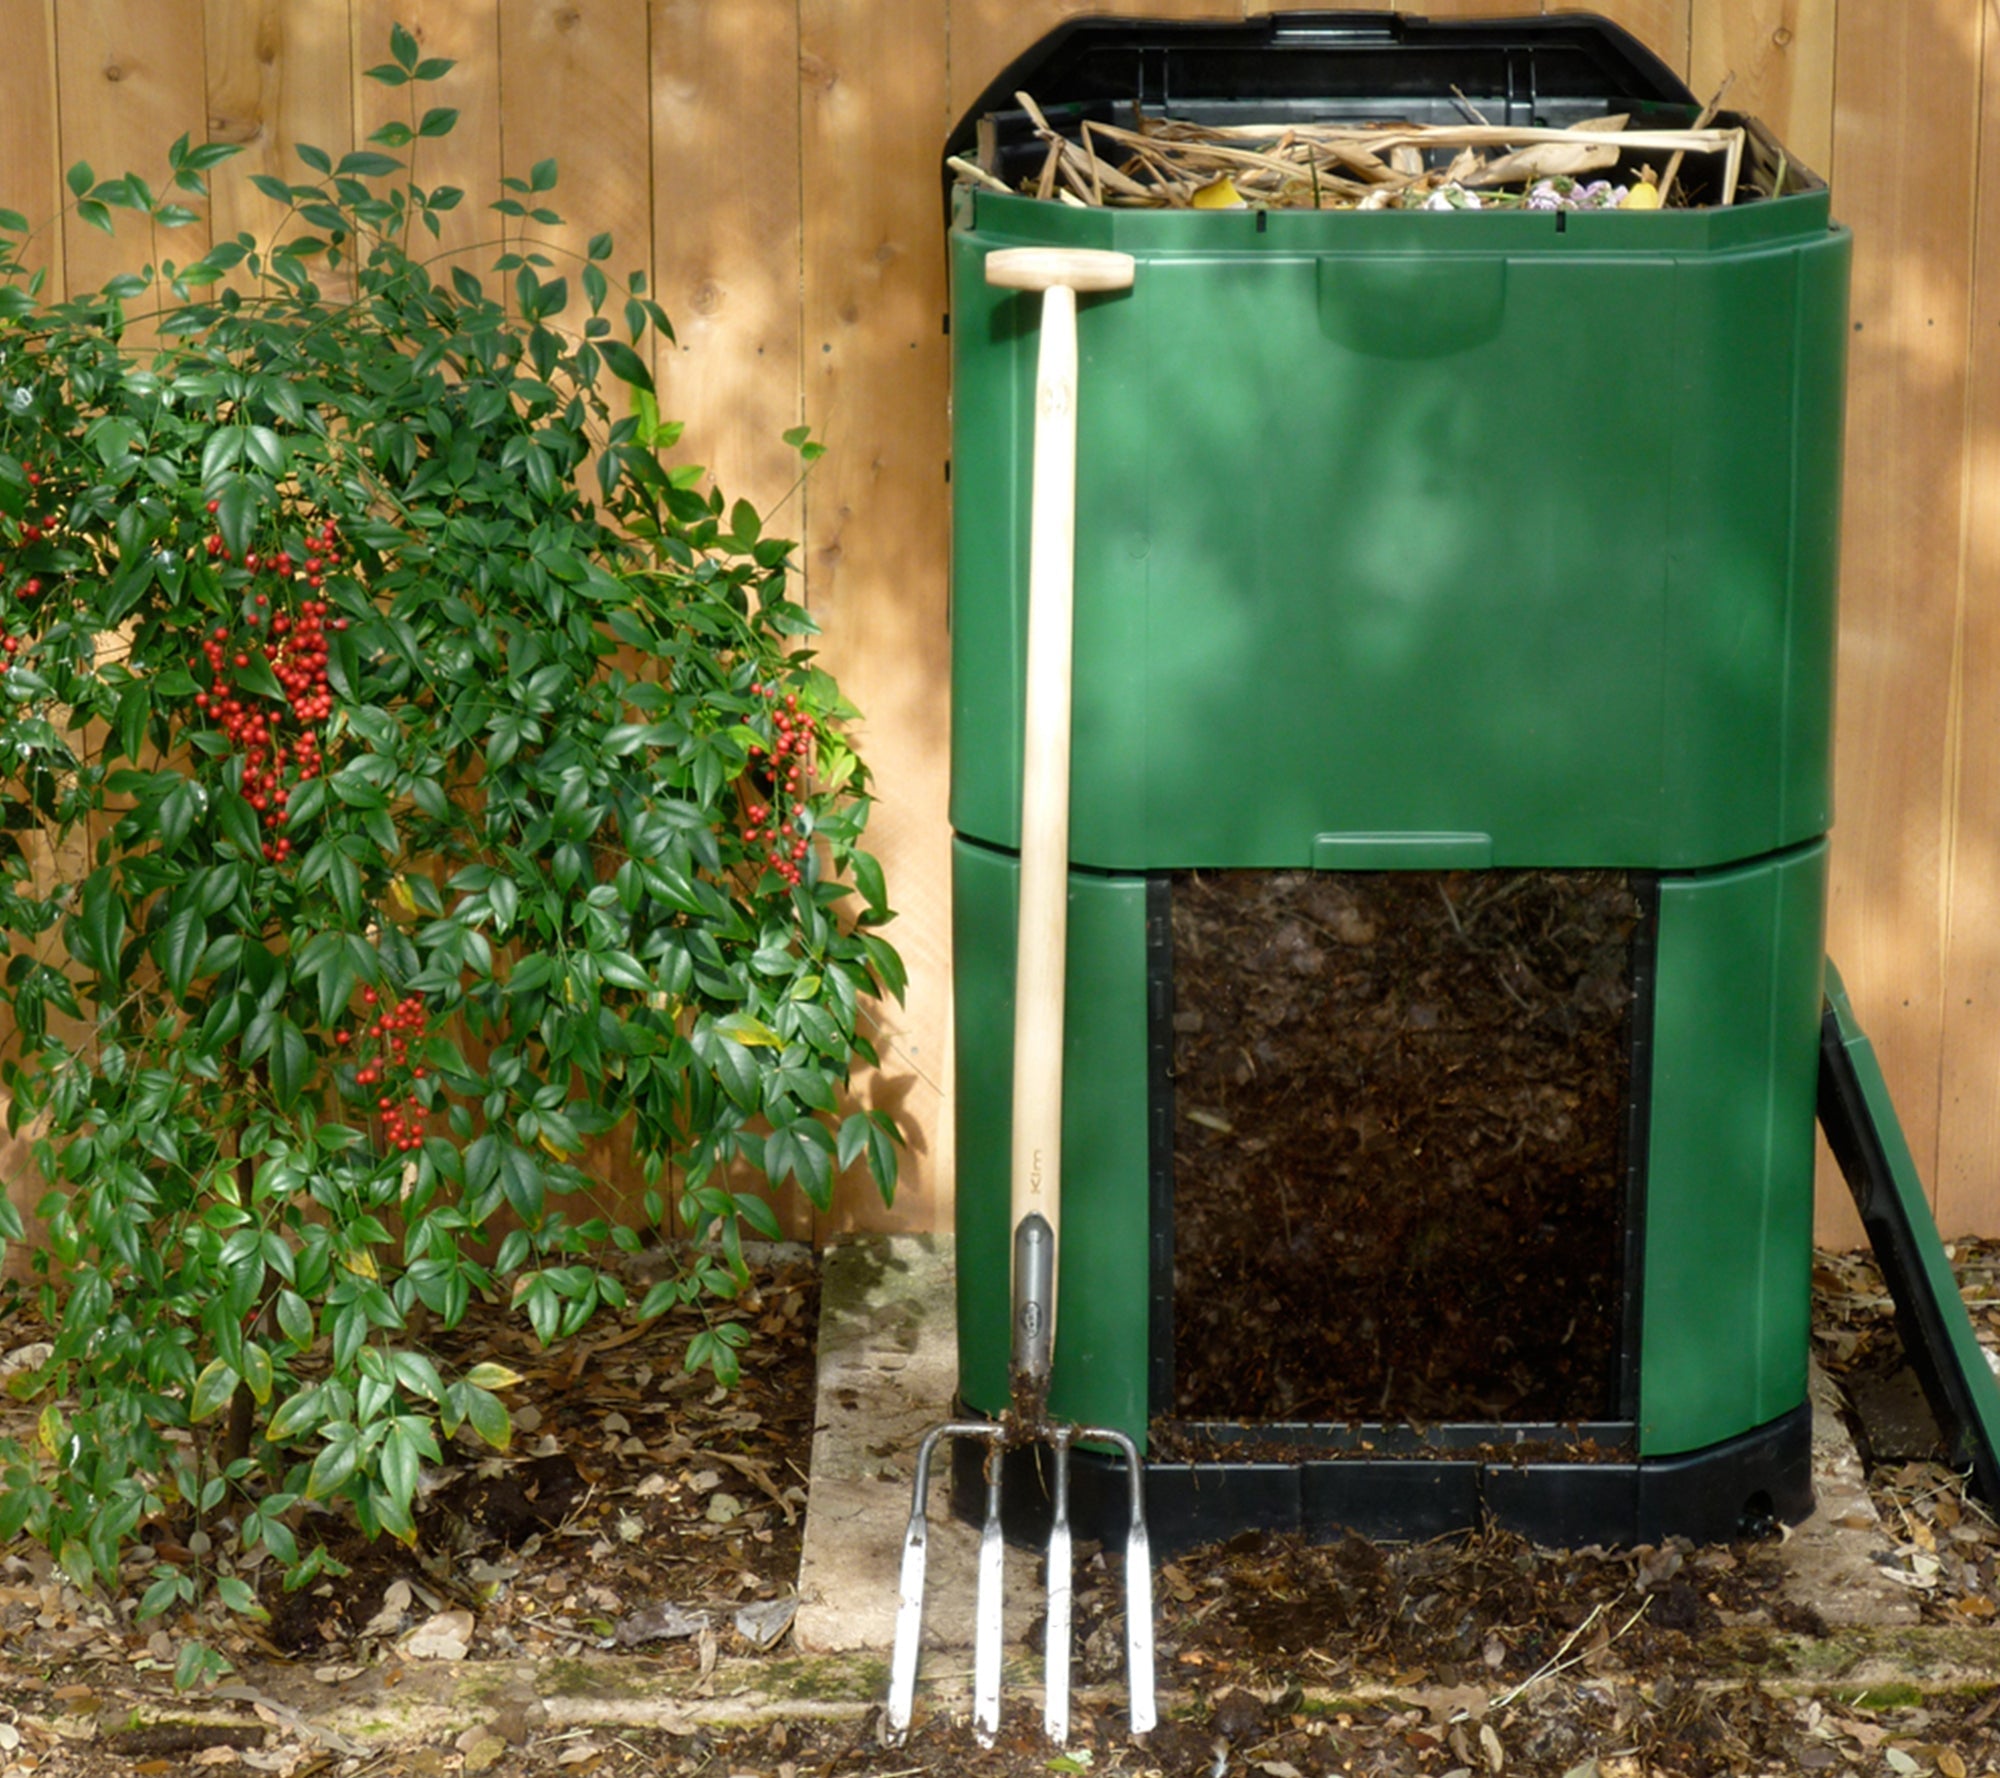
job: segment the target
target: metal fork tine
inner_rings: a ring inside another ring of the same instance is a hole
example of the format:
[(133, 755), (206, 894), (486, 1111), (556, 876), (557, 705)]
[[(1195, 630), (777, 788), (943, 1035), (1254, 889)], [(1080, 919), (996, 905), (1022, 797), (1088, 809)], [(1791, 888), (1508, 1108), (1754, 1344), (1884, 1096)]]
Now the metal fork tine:
[(1047, 1604), (1045, 1664), (1045, 1734), (1058, 1747), (1066, 1744), (1069, 1725), (1070, 1668), (1072, 1633), (1073, 1566), (1069, 1503), (1069, 1467), (1071, 1427), (1057, 1424), (1048, 1431), (1053, 1451), (1052, 1521), (1047, 1553)]
[(1128, 1686), (1130, 1695), (1130, 1730), (1135, 1735), (1150, 1732), (1156, 1725), (1152, 1583), (1149, 1536), (1142, 1517), (1135, 1517), (1126, 1544)]
[(921, 1640), (928, 1533), (927, 1498), (930, 1468), (935, 1448), (945, 1429), (936, 1428), (924, 1435), (916, 1457), (912, 1508), (905, 1536), (901, 1567), (900, 1592), (887, 1707), (885, 1738), (889, 1745), (901, 1745), (907, 1734), (913, 1713), (914, 1693)]
[(1130, 1519), (1125, 1551), (1128, 1685), (1130, 1697), (1130, 1730), (1135, 1735), (1149, 1732), (1157, 1726), (1150, 1543), (1144, 1511), (1144, 1471), (1134, 1440), (1115, 1428), (1075, 1428), (1074, 1436), (1107, 1441), (1117, 1447), (1127, 1467), (1130, 1507)]
[(1004, 1592), (1004, 1541), (1001, 1528), (1001, 1485), (1003, 1445), (996, 1443), (987, 1456), (987, 1505), (979, 1553), (975, 1643), (974, 1734), (981, 1746), (992, 1746), (998, 1730), (1001, 1680)]
[(1070, 1717), (1074, 1584), (1069, 1492), (1072, 1441), (1083, 1439), (1114, 1444), (1127, 1466), (1131, 1513), (1125, 1553), (1128, 1675), (1131, 1733), (1144, 1735), (1157, 1725), (1150, 1547), (1144, 1508), (1144, 1471), (1133, 1439), (1121, 1431), (1044, 1420), (1027, 1431), (998, 1422), (951, 1422), (929, 1430), (918, 1447), (910, 1521), (905, 1535), (895, 1641), (882, 1739), (890, 1746), (903, 1744), (911, 1724), (921, 1643), (928, 1533), (927, 1496), (935, 1450), (942, 1437), (968, 1437), (986, 1442), (986, 1506), (978, 1560), (974, 1663), (974, 1734), (981, 1746), (993, 1746), (999, 1725), (1004, 1625), (1004, 1537), (1002, 1529), (1002, 1460), (1011, 1442), (1046, 1442), (1052, 1449), (1052, 1520), (1049, 1542), (1045, 1674), (1045, 1732), (1058, 1747), (1066, 1743)]

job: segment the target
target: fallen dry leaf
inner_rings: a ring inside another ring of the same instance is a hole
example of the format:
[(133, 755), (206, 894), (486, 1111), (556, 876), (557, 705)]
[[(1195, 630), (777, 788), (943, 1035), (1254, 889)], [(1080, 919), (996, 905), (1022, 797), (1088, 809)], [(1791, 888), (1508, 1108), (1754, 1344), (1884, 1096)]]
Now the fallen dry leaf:
[(402, 1640), (400, 1647), (406, 1658), (457, 1661), (465, 1659), (470, 1651), (475, 1625), (473, 1613), (461, 1609), (439, 1613)]

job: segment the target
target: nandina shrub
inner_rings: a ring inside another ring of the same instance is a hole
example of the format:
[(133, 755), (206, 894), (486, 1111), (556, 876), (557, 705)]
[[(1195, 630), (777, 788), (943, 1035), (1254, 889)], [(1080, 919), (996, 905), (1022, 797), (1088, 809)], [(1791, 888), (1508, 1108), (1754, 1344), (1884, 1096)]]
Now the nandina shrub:
[[(299, 184), (257, 176), (275, 223), (176, 265), (170, 246), (228, 147), (173, 145), (164, 198), (138, 177), (69, 176), (83, 220), (142, 219), (151, 260), (92, 294), (50, 304), (23, 263), (24, 218), (0, 212), (0, 878), (11, 1126), (28, 1131), (44, 1189), (36, 1264), (55, 1353), (28, 1385), (45, 1399), (37, 1446), (0, 1451), (0, 1535), (42, 1538), (79, 1582), (111, 1583), (141, 1521), (232, 1508), (241, 1552), (270, 1551), (302, 1582), (322, 1560), (297, 1534), (302, 1502), (345, 1502), (364, 1528), (409, 1537), (419, 1469), (461, 1425), (505, 1445), (504, 1370), (444, 1375), (414, 1325), (457, 1322), (476, 1293), (511, 1298), (545, 1339), (574, 1333), (598, 1308), (715, 1303), (687, 1358), (731, 1378), (747, 1329), (729, 1317), (744, 1229), (780, 1232), (758, 1175), (828, 1203), (837, 1169), (861, 1161), (890, 1189), (898, 1134), (889, 1116), (843, 1102), (874, 997), (902, 989), (879, 869), (861, 849), (868, 779), (841, 732), (851, 710), (803, 643), (814, 627), (787, 591), (791, 546), (659, 454), (672, 444), (637, 346), (668, 323), (637, 277), (614, 289), (604, 235), (574, 264), (540, 244), (555, 165), (504, 182), (495, 241), (474, 255), (434, 248), (458, 192), (417, 183), (417, 152), (454, 114), (417, 108), (341, 159), (301, 146)], [(633, 1306), (600, 1256), (641, 1236), (576, 1203), (590, 1141), (629, 1143), (648, 1184), (641, 1221), (695, 1236), (688, 1267)], [(447, 72), (399, 29), (378, 79), (412, 92)], [(149, 1610), (193, 1596), (187, 1575), (162, 1569)], [(223, 1596), (251, 1603), (221, 1555)]]

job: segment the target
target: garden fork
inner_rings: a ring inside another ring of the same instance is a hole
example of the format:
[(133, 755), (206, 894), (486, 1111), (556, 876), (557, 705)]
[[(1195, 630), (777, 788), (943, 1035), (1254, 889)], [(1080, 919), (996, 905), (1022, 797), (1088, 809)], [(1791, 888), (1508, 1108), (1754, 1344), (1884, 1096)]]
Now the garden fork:
[(892, 1743), (906, 1735), (911, 1716), (922, 1619), (930, 1466), (939, 1439), (964, 1436), (986, 1441), (986, 1516), (981, 1538), (975, 1638), (975, 1734), (989, 1745), (998, 1727), (1002, 1629), (1001, 1472), (1004, 1453), (1020, 1445), (1047, 1444), (1052, 1452), (1044, 1729), (1059, 1746), (1068, 1736), (1073, 1553), (1068, 1500), (1071, 1445), (1079, 1439), (1111, 1443), (1123, 1454), (1129, 1479), (1131, 1514), (1126, 1549), (1128, 1677), (1132, 1731), (1143, 1734), (1155, 1724), (1150, 1554), (1144, 1515), (1144, 1474), (1134, 1440), (1120, 1430), (1053, 1422), (1046, 1411), (1053, 1361), (1060, 1200), (1075, 515), (1076, 292), (1127, 289), (1137, 271), (1131, 255), (1086, 249), (1024, 248), (993, 252), (984, 263), (988, 283), (1043, 296), (1036, 385), (1022, 768), (1022, 803), (1011, 1132), (1012, 1324), (1009, 1410), (996, 1422), (953, 1422), (930, 1430), (920, 1445), (905, 1549), (886, 1725)]

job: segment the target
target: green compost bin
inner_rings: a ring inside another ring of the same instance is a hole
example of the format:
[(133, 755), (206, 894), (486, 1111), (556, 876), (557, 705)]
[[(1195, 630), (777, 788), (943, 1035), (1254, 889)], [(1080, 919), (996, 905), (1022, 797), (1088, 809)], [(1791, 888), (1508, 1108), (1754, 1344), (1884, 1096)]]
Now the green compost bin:
[[(1630, 1089), (1635, 1105), (1624, 1366), (1605, 1412), (1644, 1460), (1708, 1451), (1804, 1413), (1825, 832), (1831, 824), (1831, 732), (1849, 237), (1831, 221), (1828, 190), (1745, 119), (1762, 185), (1734, 203), (1648, 213), (1181, 211), (1083, 209), (965, 185), (950, 191), (953, 390), (953, 749), (961, 1382), (966, 1406), (993, 1415), (1006, 1405), (1008, 1093), (1036, 299), (985, 283), (986, 254), (1024, 244), (1116, 248), (1138, 262), (1132, 288), (1081, 303), (1064, 1220), (1053, 1411), (1146, 1437), (1163, 1398), (1160, 1300), (1174, 1245), (1162, 1206), (1163, 1031), (1173, 991), (1146, 888), (1188, 871), (1629, 870), (1649, 895)], [(1691, 123), (1693, 96), (1620, 29), (1594, 18), (1434, 24), (1399, 16), (1299, 14), (1222, 27), (1073, 22), (998, 77), (950, 144), (1013, 174), (1038, 149), (1010, 95), (1028, 89), (1057, 129), (1142, 108), (1207, 121), (1456, 115), (1452, 88), (1494, 120), (1560, 125), (1615, 110), (1658, 128)]]

